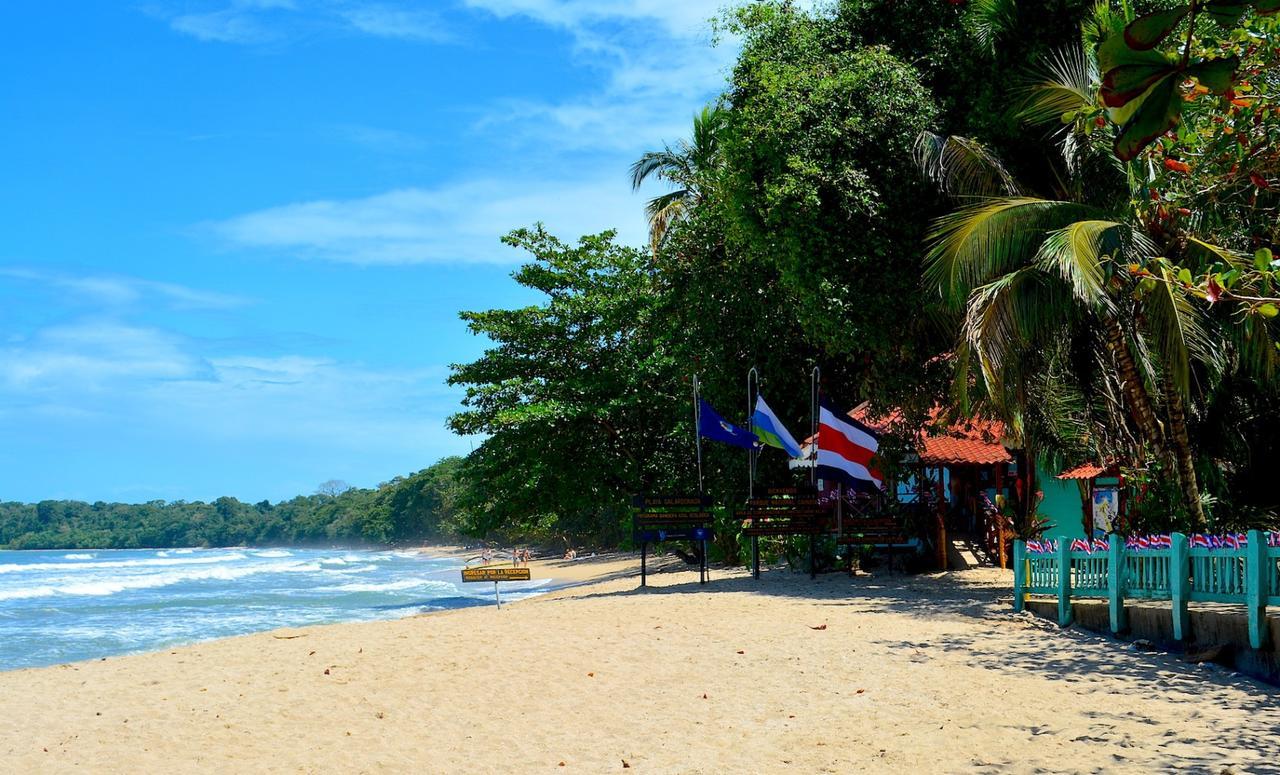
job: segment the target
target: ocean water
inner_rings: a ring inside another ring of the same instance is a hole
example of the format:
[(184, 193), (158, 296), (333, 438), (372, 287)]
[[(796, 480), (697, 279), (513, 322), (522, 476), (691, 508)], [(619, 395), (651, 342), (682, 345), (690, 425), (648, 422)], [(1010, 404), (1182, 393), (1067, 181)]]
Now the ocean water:
[[(203, 640), (278, 628), (325, 623), (394, 618), (435, 610), (493, 604), (493, 584), (460, 582), (461, 562), (411, 552), (385, 551), (233, 548), (206, 549), (58, 551), (0, 551), (0, 670), (40, 666), (160, 649)], [(502, 584), (503, 602), (546, 591), (549, 579)]]

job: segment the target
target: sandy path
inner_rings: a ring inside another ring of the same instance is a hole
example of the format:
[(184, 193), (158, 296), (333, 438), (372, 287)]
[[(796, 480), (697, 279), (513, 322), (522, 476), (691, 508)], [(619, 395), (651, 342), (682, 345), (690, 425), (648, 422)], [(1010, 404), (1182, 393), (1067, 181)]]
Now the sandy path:
[(0, 750), (6, 771), (172, 772), (480, 772), (496, 770), (602, 773), (629, 770), (636, 773), (1058, 771), (1280, 771), (1280, 694), (1249, 679), (1130, 649), (1089, 633), (1065, 632), (994, 601), (1009, 585), (995, 570), (940, 577), (820, 578), (772, 571), (760, 582), (721, 571), (704, 591), (689, 572), (661, 574), (650, 591), (638, 592), (633, 578), (618, 578), (506, 607), (464, 610), (389, 622), (329, 626), (233, 638), (157, 654), (0, 674)]

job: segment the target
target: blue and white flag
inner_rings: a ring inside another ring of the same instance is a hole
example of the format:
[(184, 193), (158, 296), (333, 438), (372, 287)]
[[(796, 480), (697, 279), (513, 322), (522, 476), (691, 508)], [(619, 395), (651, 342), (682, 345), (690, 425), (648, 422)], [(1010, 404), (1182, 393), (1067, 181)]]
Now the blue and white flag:
[(748, 449), (753, 449), (760, 446), (760, 440), (751, 432), (725, 421), (719, 413), (707, 402), (699, 397), (699, 425), (698, 432), (700, 436), (708, 439)]

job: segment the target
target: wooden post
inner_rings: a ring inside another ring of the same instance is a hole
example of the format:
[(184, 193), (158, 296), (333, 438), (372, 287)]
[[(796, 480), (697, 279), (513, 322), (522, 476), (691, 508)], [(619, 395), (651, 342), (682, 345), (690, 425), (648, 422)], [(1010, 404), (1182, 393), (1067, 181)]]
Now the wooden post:
[(759, 536), (753, 535), (751, 538), (752, 552), (752, 556), (753, 578), (759, 580), (760, 575)]
[(1071, 590), (1070, 584), (1071, 572), (1070, 539), (1061, 536), (1057, 539), (1058, 543), (1057, 557), (1058, 561), (1058, 620), (1060, 626), (1065, 627), (1071, 623), (1072, 613), (1070, 596)]
[(1250, 530), (1248, 534), (1248, 543), (1245, 554), (1246, 600), (1250, 646), (1258, 650), (1266, 645), (1269, 635), (1266, 619), (1266, 606), (1270, 567), (1265, 536), (1261, 530)]
[(641, 571), (641, 583), (640, 585), (642, 588), (647, 586), (647, 540), (642, 540)]
[(945, 483), (945, 468), (941, 466), (938, 469), (938, 503), (936, 515), (937, 555), (937, 563), (940, 570), (944, 571), (948, 570), (948, 558), (945, 520), (948, 504)]
[(1026, 594), (1026, 584), (1027, 566), (1025, 541), (1016, 538), (1013, 545), (1014, 555), (1014, 594), (1013, 607), (1015, 612), (1020, 612), (1024, 609)]
[(1185, 534), (1171, 533), (1170, 576), (1169, 582), (1171, 597), (1173, 635), (1176, 640), (1185, 641), (1189, 634), (1189, 619), (1188, 602), (1190, 594), (1190, 571), (1189, 540)]
[(1108, 557), (1108, 580), (1110, 625), (1113, 633), (1118, 634), (1125, 630), (1127, 625), (1124, 604), (1124, 541), (1119, 535), (1113, 533), (1109, 536)]

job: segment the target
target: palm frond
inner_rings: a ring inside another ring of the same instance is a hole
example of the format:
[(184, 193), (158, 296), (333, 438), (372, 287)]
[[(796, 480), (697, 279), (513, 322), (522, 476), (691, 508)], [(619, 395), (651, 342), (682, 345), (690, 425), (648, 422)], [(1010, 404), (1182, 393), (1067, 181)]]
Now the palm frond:
[(924, 276), (926, 286), (936, 289), (947, 303), (959, 306), (966, 299), (971, 289), (988, 282), (997, 276), (1032, 263), (1037, 250), (1049, 232), (1098, 214), (1093, 208), (1073, 202), (1024, 197), (985, 199), (936, 219), (928, 238), (929, 245)]
[(1215, 347), (1208, 329), (1209, 323), (1201, 306), (1192, 304), (1189, 296), (1183, 292), (1171, 270), (1164, 268), (1164, 282), (1157, 283), (1144, 304), (1146, 331), (1160, 357), (1162, 369), (1173, 385), (1185, 397), (1190, 397), (1193, 363), (1200, 363), (1212, 372), (1219, 372), (1224, 365), (1220, 350)]
[(1041, 271), (1038, 267), (1028, 266), (1006, 274), (974, 291), (969, 300), (962, 335), (977, 356), (984, 380), (992, 394), (1000, 394), (1012, 375), (1017, 375), (1025, 362), (1024, 354), (1038, 342), (1053, 341), (1067, 328), (1074, 314), (1069, 292), (1058, 279)]
[(1096, 104), (1099, 77), (1096, 61), (1086, 53), (1082, 45), (1073, 45), (1058, 50), (1046, 57), (1034, 73), (1032, 82), (1025, 88), (1023, 102), (1016, 114), (1018, 118), (1029, 123), (1056, 125), (1061, 123), (1061, 117), (1066, 113)]
[(982, 46), (990, 51), (994, 51), (999, 38), (1014, 28), (1017, 21), (1017, 0), (974, 0), (970, 5), (970, 17), (975, 37)]
[(1021, 192), (1016, 182), (1000, 160), (980, 143), (970, 138), (959, 136), (945, 136), (926, 131), (918, 136), (913, 151), (913, 157), (922, 174), (943, 192), (954, 197), (981, 197), (1016, 196)]
[(646, 212), (649, 217), (651, 247), (656, 251), (666, 240), (669, 234), (673, 223), (685, 216), (690, 200), (690, 192), (686, 190), (677, 190), (661, 195), (650, 200), (646, 206)]
[(637, 191), (646, 180), (652, 177), (669, 180), (672, 172), (681, 168), (682, 162), (678, 155), (668, 147), (661, 151), (653, 151), (647, 152), (631, 165), (630, 171), (632, 188)]
[(1049, 234), (1037, 252), (1037, 261), (1046, 271), (1055, 272), (1071, 285), (1077, 298), (1086, 303), (1095, 306), (1108, 304), (1109, 295), (1105, 287), (1106, 273), (1104, 264), (1109, 261), (1123, 261), (1124, 257), (1137, 251), (1147, 256), (1155, 249), (1145, 237), (1125, 224), (1101, 218), (1074, 222)]

